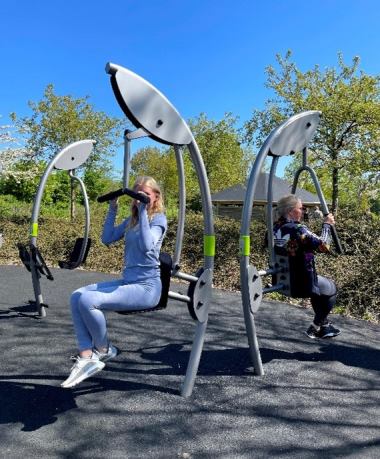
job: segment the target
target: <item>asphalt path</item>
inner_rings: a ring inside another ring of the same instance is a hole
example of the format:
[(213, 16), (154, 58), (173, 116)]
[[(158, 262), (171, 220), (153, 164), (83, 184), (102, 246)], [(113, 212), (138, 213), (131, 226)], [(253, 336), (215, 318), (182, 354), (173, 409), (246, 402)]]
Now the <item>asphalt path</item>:
[[(70, 293), (79, 286), (116, 277), (82, 270), (69, 271), (53, 269), (54, 281), (42, 280), (44, 301), (49, 304), (46, 318), (38, 319), (27, 302), (33, 295), (30, 273), (20, 266), (0, 266), (0, 333), (2, 349), (0, 360), (0, 458), (216, 458), (221, 459), (244, 458), (380, 458), (380, 362), (379, 325), (333, 315), (334, 324), (342, 330), (341, 336), (328, 340), (310, 340), (304, 333), (312, 317), (311, 310), (276, 302), (265, 302), (255, 316), (265, 375), (260, 377), (254, 375), (249, 355), (239, 294), (214, 290), (204, 348), (192, 397), (182, 398), (180, 394), (195, 328), (184, 304), (170, 300), (167, 310), (130, 316), (122, 316), (112, 313), (107, 316), (111, 341), (121, 350), (121, 354), (96, 376), (69, 390), (59, 387), (71, 368), (70, 355), (75, 353), (75, 343), (68, 304)], [(181, 284), (172, 283), (171, 291), (185, 291)]]

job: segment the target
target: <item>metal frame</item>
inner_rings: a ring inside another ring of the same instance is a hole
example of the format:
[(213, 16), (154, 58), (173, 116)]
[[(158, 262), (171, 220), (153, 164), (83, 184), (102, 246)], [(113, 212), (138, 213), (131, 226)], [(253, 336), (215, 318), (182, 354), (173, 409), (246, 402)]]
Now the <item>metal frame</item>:
[[(213, 214), (209, 185), (203, 160), (196, 142), (188, 126), (167, 98), (148, 82), (136, 74), (125, 68), (109, 62), (106, 66), (106, 71), (110, 76), (112, 88), (119, 104), (126, 116), (134, 125), (137, 129), (133, 131), (125, 131), (123, 187), (129, 187), (131, 141), (136, 138), (149, 137), (160, 143), (173, 146), (175, 153), (179, 182), (179, 200), (178, 223), (173, 263), (172, 276), (192, 283), (191, 296), (169, 291), (169, 298), (193, 305), (196, 318), (196, 328), (191, 351), (181, 395), (187, 397), (191, 395), (193, 389), (201, 355), (207, 326), (209, 305), (211, 300), (215, 245)], [(204, 223), (204, 264), (199, 275), (188, 274), (180, 271), (180, 262), (185, 225), (186, 193), (183, 153), (187, 147), (197, 175), (201, 194)]]
[[(324, 215), (329, 213), (319, 182), (313, 169), (307, 165), (307, 146), (312, 138), (320, 122), (321, 112), (317, 111), (307, 111), (293, 116), (284, 122), (272, 131), (262, 146), (254, 162), (250, 175), (243, 207), (240, 235), (240, 268), (242, 303), (250, 353), (254, 368), (254, 373), (258, 375), (264, 374), (256, 331), (254, 316), (260, 306), (263, 294), (279, 290), (284, 295), (290, 295), (290, 288), (287, 257), (279, 257), (274, 253), (273, 230), (273, 180), (280, 157), (295, 154), (293, 153), (303, 151), (303, 162), (301, 167), (296, 171), (292, 188), (292, 194), (296, 192), (297, 184), (301, 172), (306, 171), (311, 175), (317, 192)], [(268, 156), (272, 157), (267, 193), (267, 224), (269, 259), (269, 268), (259, 271), (250, 264), (250, 226), (255, 192), (258, 178), (262, 171), (264, 162)], [(278, 273), (278, 283), (266, 288), (262, 287), (261, 277)], [(341, 253), (341, 247), (334, 227), (332, 232), (337, 251)]]
[[(79, 183), (84, 198), (85, 214), (84, 242), (76, 265), (79, 266), (83, 259), (88, 241), (90, 225), (90, 214), (87, 193), (83, 181), (78, 177), (74, 175), (75, 169), (84, 163), (88, 158), (92, 151), (95, 141), (91, 140), (82, 140), (69, 145), (56, 154), (47, 166), (43, 175), (41, 178), (34, 201), (31, 219), (30, 234), (30, 240), (29, 245), (32, 253), (37, 250), (38, 221), (40, 208), (44, 191), (48, 177), (54, 169), (67, 170), (71, 178)], [(30, 267), (35, 298), (34, 302), (39, 316), (46, 317), (46, 306), (43, 302), (40, 281), (40, 276), (34, 257), (30, 256)]]
[[(294, 178), (292, 189), (292, 194), (294, 194), (297, 188), (298, 181), (301, 173), (305, 171), (308, 172), (311, 177), (317, 193), (320, 203), (323, 215), (326, 216), (330, 213), (325, 199), (322, 192), (320, 184), (314, 170), (307, 164), (307, 148), (305, 147), (302, 152), (302, 164), (296, 172)], [(335, 226), (331, 226), (331, 232), (334, 244), (336, 248), (338, 254), (343, 254), (343, 250), (338, 236), (336, 230)]]

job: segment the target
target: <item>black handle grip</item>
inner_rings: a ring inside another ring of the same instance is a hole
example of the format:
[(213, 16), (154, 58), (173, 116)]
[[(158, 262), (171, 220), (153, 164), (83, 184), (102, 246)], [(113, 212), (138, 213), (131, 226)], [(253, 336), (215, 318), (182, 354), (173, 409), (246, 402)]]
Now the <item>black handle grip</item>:
[(123, 193), (123, 189), (119, 189), (119, 190), (114, 191), (98, 197), (97, 200), (99, 203), (110, 201), (122, 195)]
[(149, 204), (150, 203), (150, 199), (148, 196), (141, 192), (136, 192), (130, 189), (126, 188), (123, 189), (123, 194), (126, 194), (131, 197), (145, 204)]
[(97, 201), (101, 203), (102, 202), (110, 201), (116, 198), (125, 194), (145, 204), (149, 204), (150, 202), (150, 198), (144, 194), (140, 192), (136, 192), (127, 188), (121, 188), (121, 189), (114, 191), (98, 197)]

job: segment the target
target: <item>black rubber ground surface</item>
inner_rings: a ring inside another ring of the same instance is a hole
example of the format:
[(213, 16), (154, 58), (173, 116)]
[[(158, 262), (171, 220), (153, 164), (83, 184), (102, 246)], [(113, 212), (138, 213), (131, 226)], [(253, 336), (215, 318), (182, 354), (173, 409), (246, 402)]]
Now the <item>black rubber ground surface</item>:
[[(60, 382), (67, 377), (71, 364), (68, 357), (76, 351), (68, 304), (70, 292), (82, 285), (111, 278), (107, 275), (82, 271), (53, 270), (55, 282), (42, 281), (44, 301), (50, 305), (45, 319), (36, 319), (26, 301), (33, 298), (30, 274), (22, 267), (0, 266), (0, 333), (2, 352), (0, 359), (0, 457), (9, 458), (226, 458), (308, 458), (321, 457), (380, 458), (380, 359), (379, 326), (333, 315), (334, 324), (343, 330), (339, 337), (329, 340), (312, 341), (303, 334), (312, 316), (311, 311), (282, 303), (266, 302), (259, 311), (256, 321), (265, 373), (263, 377), (253, 376), (250, 362), (239, 294), (215, 290), (210, 312), (208, 330), (193, 396), (185, 399), (179, 395), (193, 338), (194, 324), (183, 304), (170, 300), (168, 310), (133, 316), (108, 315), (111, 341), (122, 350), (120, 356), (93, 378), (70, 390), (60, 389)], [(183, 290), (182, 286), (173, 284), (171, 290)]]

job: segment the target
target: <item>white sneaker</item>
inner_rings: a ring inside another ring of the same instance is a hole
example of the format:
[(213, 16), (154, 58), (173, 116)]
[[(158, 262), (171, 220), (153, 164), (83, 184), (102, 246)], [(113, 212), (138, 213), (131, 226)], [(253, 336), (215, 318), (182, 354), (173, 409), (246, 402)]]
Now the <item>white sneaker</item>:
[(118, 355), (119, 352), (117, 348), (111, 344), (109, 344), (108, 349), (109, 350), (105, 353), (99, 352), (99, 351), (95, 349), (94, 351), (98, 357), (100, 361), (105, 362), (110, 360), (114, 358)]
[(69, 376), (65, 381), (61, 383), (61, 387), (66, 388), (70, 388), (78, 384), (84, 380), (92, 376), (102, 370), (105, 366), (105, 364), (99, 360), (98, 356), (94, 352), (90, 358), (83, 358), (79, 356), (75, 357), (76, 362), (71, 369), (71, 372)]

